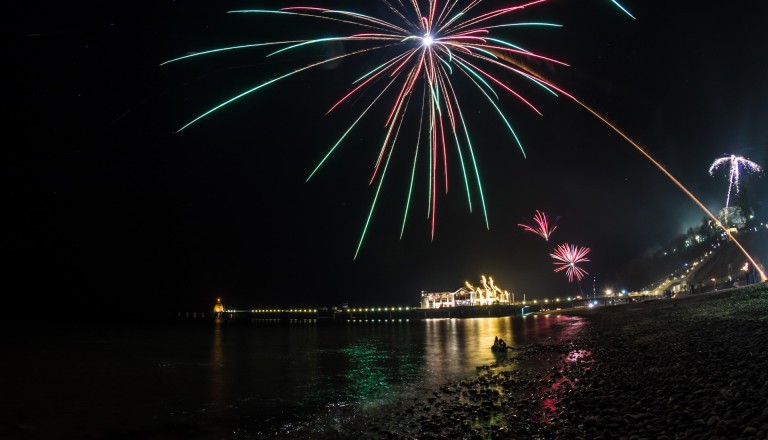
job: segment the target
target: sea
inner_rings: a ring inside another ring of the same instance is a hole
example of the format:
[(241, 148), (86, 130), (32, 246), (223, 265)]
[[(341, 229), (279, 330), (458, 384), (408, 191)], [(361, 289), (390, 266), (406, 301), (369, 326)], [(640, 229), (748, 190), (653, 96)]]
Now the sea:
[[(5, 333), (0, 379), (0, 439), (228, 439), (321, 438), (323, 432), (343, 432), (393, 415), (391, 409), (420, 398), (445, 385), (478, 375), (480, 369), (504, 363), (506, 368), (522, 367), (489, 349), (497, 335), (515, 349), (573, 337), (585, 324), (579, 316), (546, 315), (327, 324), (312, 322), (235, 324), (211, 318), (191, 322), (113, 323), (63, 322), (35, 323), (15, 322)], [(544, 370), (551, 365), (537, 365)]]

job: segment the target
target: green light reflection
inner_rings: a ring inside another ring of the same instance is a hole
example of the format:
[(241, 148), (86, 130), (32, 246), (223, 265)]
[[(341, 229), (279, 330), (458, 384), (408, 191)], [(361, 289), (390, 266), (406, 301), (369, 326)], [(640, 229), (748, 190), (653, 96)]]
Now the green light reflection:
[(421, 366), (416, 357), (412, 354), (412, 350), (407, 350), (397, 353), (385, 350), (378, 350), (374, 341), (362, 341), (341, 351), (349, 358), (349, 368), (346, 374), (349, 384), (349, 396), (361, 402), (368, 402), (373, 403), (396, 395), (396, 390), (392, 389), (399, 385), (409, 383), (420, 375)]

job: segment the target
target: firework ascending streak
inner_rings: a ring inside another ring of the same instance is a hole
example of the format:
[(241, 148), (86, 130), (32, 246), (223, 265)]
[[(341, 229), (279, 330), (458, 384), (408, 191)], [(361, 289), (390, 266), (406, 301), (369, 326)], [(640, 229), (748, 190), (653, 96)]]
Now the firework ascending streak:
[(698, 206), (701, 208), (741, 251), (744, 255), (758, 271), (760, 274), (761, 283), (768, 279), (764, 271), (756, 261), (746, 250), (740, 242), (730, 231), (701, 201), (665, 168), (644, 149), (626, 134), (600, 114), (587, 105), (571, 95), (566, 95), (572, 100), (599, 119), (608, 126), (629, 143), (639, 152), (651, 162), (680, 189)]
[(590, 251), (589, 248), (568, 244), (561, 244), (549, 255), (556, 260), (554, 264), (559, 266), (553, 272), (558, 272), (565, 270), (570, 283), (575, 279), (579, 282), (588, 272), (577, 266), (577, 264), (590, 261), (586, 256)]
[(711, 176), (714, 176), (715, 171), (720, 167), (729, 164), (729, 184), (725, 207), (725, 212), (727, 216), (732, 191), (735, 187), (735, 192), (738, 193), (740, 186), (740, 179), (741, 169), (743, 168), (748, 171), (755, 172), (760, 172), (761, 168), (759, 165), (741, 156), (731, 155), (730, 156), (722, 157), (714, 161), (709, 168), (709, 172)]
[[(525, 230), (539, 235), (548, 241), (550, 236), (558, 226), (550, 226), (548, 216), (544, 213), (537, 210), (533, 218), (536, 225), (521, 224), (517, 224)], [(555, 222), (558, 220), (556, 218)]]
[(540, 110), (509, 83), (512, 77), (556, 97), (558, 88), (523, 66), (522, 60), (536, 60), (566, 66), (563, 62), (531, 52), (507, 40), (496, 37), (492, 32), (505, 28), (560, 26), (552, 23), (521, 23), (507, 21), (510, 15), (527, 7), (545, 3), (550, 0), (533, 0), (520, 5), (480, 11), (483, 0), (382, 1), (392, 13), (392, 21), (355, 12), (314, 7), (289, 7), (276, 10), (237, 10), (230, 13), (273, 15), (303, 17), (356, 27), (356, 32), (343, 36), (240, 45), (194, 53), (168, 61), (163, 64), (199, 56), (239, 49), (272, 46), (276, 47), (271, 56), (313, 45), (340, 42), (349, 43), (353, 49), (346, 53), (317, 61), (265, 81), (224, 101), (188, 122), (180, 131), (233, 102), (278, 81), (313, 68), (364, 54), (388, 54), (389, 58), (360, 77), (348, 92), (330, 107), (329, 113), (366, 92), (372, 99), (311, 172), (307, 180), (311, 179), (373, 105), (392, 97), (386, 114), (384, 139), (379, 148), (369, 185), (377, 184), (372, 203), (355, 254), (356, 259), (371, 221), (384, 179), (406, 116), (410, 111), (418, 114), (421, 121), (414, 145), (410, 183), (406, 198), (400, 235), (403, 235), (413, 193), (417, 164), (428, 170), (427, 211), (432, 238), (434, 238), (438, 192), (448, 192), (448, 174), (449, 150), (455, 149), (470, 212), (472, 212), (471, 185), (476, 186), (487, 229), (489, 224), (481, 180), (462, 102), (454, 83), (460, 78), (490, 105), (509, 131), (511, 138), (525, 157), (524, 148), (510, 122), (498, 103), (505, 94), (540, 115)]

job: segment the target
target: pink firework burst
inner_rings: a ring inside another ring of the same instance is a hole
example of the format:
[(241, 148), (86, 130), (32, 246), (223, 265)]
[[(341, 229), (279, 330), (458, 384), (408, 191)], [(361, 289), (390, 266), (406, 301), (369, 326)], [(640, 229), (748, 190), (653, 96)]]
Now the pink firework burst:
[(554, 264), (558, 266), (554, 271), (559, 272), (565, 269), (570, 283), (575, 277), (579, 282), (584, 276), (589, 274), (585, 270), (577, 266), (577, 264), (590, 261), (586, 256), (589, 253), (590, 249), (586, 247), (581, 247), (569, 244), (561, 244), (549, 255), (556, 260)]
[[(550, 236), (558, 226), (550, 226), (548, 216), (543, 212), (537, 210), (533, 218), (535, 224), (530, 225), (528, 224), (517, 224), (525, 230), (539, 235), (548, 241)], [(558, 220), (556, 218), (555, 222)]]

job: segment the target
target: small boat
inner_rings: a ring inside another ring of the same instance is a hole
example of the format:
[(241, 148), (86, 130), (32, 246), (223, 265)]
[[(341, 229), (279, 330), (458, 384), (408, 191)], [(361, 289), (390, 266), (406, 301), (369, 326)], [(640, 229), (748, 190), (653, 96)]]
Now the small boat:
[(511, 348), (505, 344), (500, 344), (496, 343), (491, 346), (491, 350), (495, 352), (505, 352), (507, 351)]
[(493, 345), (491, 346), (491, 350), (495, 352), (506, 352), (509, 348), (504, 340), (497, 337), (494, 341)]

